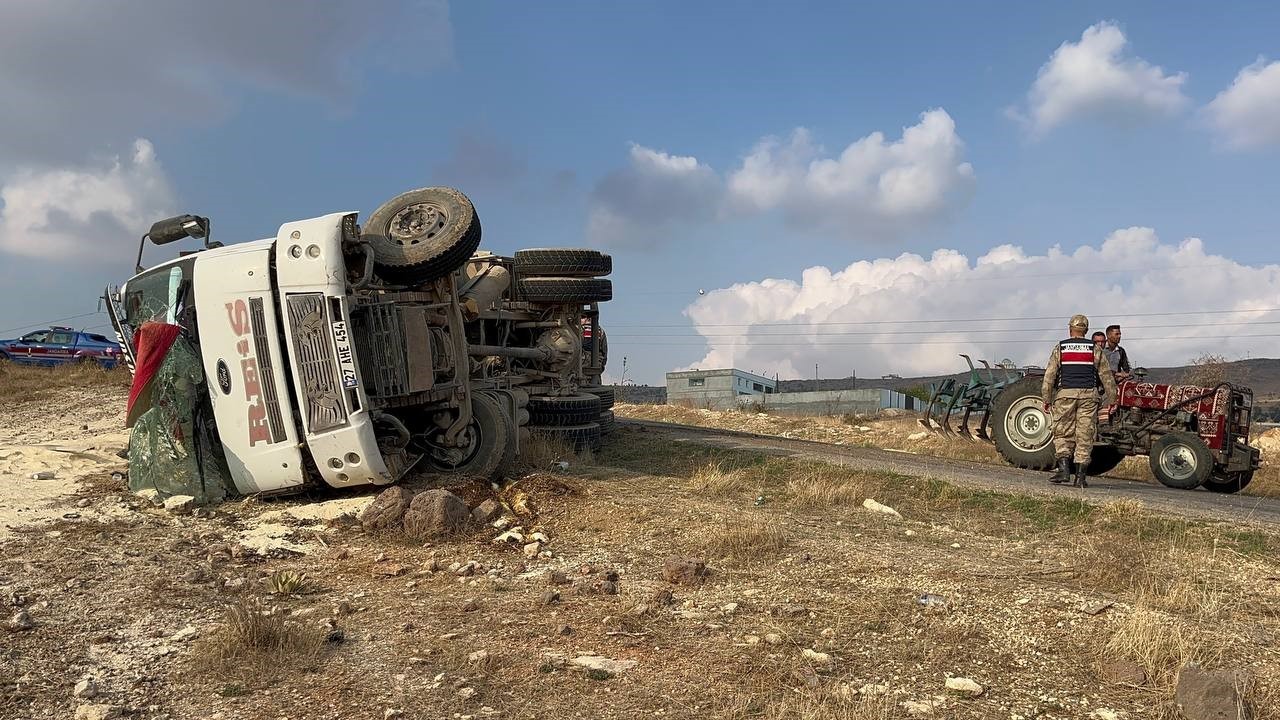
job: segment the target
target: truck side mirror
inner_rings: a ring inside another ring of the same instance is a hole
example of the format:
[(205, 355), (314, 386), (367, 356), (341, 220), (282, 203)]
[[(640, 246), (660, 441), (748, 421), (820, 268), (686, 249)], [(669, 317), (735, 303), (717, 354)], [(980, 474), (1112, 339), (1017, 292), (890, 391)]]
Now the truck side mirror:
[(155, 244), (160, 245), (171, 243), (186, 238), (204, 239), (206, 248), (215, 247), (209, 239), (210, 231), (210, 220), (206, 217), (185, 214), (158, 221), (152, 225), (148, 233), (141, 238), (135, 269), (138, 274), (145, 270), (141, 263), (145, 243), (148, 238)]

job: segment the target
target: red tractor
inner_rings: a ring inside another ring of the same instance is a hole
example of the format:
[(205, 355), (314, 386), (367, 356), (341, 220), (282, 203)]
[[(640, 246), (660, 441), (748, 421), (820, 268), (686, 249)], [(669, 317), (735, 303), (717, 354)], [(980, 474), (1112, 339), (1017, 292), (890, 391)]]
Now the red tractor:
[[(1260, 451), (1248, 444), (1254, 393), (1248, 388), (1224, 382), (1212, 387), (1146, 383), (1141, 370), (1138, 378), (1119, 383), (1118, 407), (1105, 422), (1100, 422), (1088, 474), (1101, 475), (1115, 468), (1127, 456), (1146, 455), (1156, 480), (1169, 487), (1183, 489), (1202, 487), (1213, 492), (1236, 493), (1248, 485), (1260, 463)], [(1051, 470), (1055, 461), (1052, 439), (1052, 418), (1043, 409), (1041, 393), (1043, 371), (1027, 370), (1023, 378), (1002, 387), (990, 402), (992, 439), (1003, 458), (1016, 467), (1039, 470)]]

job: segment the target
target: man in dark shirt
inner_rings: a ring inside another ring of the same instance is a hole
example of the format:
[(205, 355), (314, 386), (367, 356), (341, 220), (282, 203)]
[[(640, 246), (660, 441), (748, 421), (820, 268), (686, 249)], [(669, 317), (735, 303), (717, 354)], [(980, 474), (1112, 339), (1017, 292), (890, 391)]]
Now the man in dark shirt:
[(1125, 350), (1120, 344), (1122, 333), (1119, 325), (1111, 325), (1106, 328), (1106, 341), (1103, 347), (1103, 352), (1106, 357), (1117, 382), (1123, 381), (1131, 377), (1131, 366)]

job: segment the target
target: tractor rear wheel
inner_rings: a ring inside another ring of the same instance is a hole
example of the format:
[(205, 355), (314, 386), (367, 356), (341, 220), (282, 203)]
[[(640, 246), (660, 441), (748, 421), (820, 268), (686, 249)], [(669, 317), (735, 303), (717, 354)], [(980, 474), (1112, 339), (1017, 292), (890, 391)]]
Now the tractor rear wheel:
[(1209, 479), (1214, 467), (1213, 457), (1208, 447), (1198, 435), (1186, 432), (1172, 432), (1158, 438), (1153, 444), (1149, 457), (1150, 468), (1158, 481), (1165, 486), (1178, 489), (1193, 489), (1203, 484)]
[(1208, 480), (1206, 480), (1203, 486), (1208, 491), (1227, 494), (1235, 493), (1244, 489), (1253, 479), (1254, 471), (1246, 471), (1228, 472), (1215, 469)]
[(1029, 377), (1006, 386), (993, 400), (991, 414), (991, 431), (992, 439), (1001, 456), (1013, 466), (1025, 469), (1046, 470), (1053, 468), (1055, 453), (1052, 441), (1052, 419), (1043, 409), (1040, 378)]

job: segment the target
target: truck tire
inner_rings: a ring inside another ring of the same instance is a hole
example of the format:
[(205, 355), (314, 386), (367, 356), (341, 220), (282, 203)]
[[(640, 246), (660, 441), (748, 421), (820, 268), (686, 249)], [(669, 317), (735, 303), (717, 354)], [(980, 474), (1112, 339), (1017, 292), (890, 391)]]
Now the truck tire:
[(586, 450), (599, 450), (601, 443), (601, 426), (597, 423), (593, 422), (580, 425), (570, 426), (530, 426), (529, 429), (534, 437), (541, 437), (561, 442), (571, 446), (577, 453)]
[(592, 249), (562, 248), (537, 248), (516, 251), (514, 257), (516, 273), (523, 276), (603, 277), (612, 273), (612, 259), (610, 255)]
[(471, 396), (472, 412), (472, 422), (463, 433), (471, 439), (459, 458), (446, 458), (445, 453), (428, 452), (425, 459), (435, 471), (496, 479), (504, 476), (514, 464), (516, 445), (513, 441), (517, 430), (499, 402), (490, 396), (477, 392)]
[(580, 426), (595, 421), (601, 410), (600, 398), (590, 394), (580, 393), (569, 396), (531, 396), (527, 408), (530, 414), (530, 425), (535, 426)]
[(601, 435), (608, 435), (612, 433), (616, 430), (616, 421), (615, 416), (612, 410), (603, 410), (596, 421), (601, 426)]
[(582, 386), (578, 389), (583, 393), (594, 395), (600, 399), (600, 406), (602, 410), (611, 409), (615, 403), (615, 389), (611, 386)]
[(1205, 483), (1209, 478), (1214, 468), (1212, 453), (1199, 436), (1188, 432), (1170, 432), (1157, 439), (1152, 445), (1149, 457), (1149, 463), (1152, 473), (1160, 483), (1168, 487), (1179, 489), (1193, 489)]
[(1089, 476), (1101, 476), (1115, 469), (1127, 457), (1120, 450), (1111, 445), (1095, 445), (1092, 450), (1091, 458), (1087, 470)]
[(612, 300), (612, 284), (610, 280), (601, 278), (537, 277), (527, 277), (519, 279), (518, 284), (521, 298), (530, 302), (552, 304), (586, 304)]
[(1054, 466), (1055, 453), (1052, 441), (1052, 421), (1048, 413), (1043, 410), (1041, 394), (1041, 378), (1032, 377), (1022, 379), (1003, 388), (996, 396), (992, 404), (991, 417), (991, 435), (998, 452), (1007, 462), (1016, 467), (1035, 470), (1048, 470)]
[(429, 187), (406, 192), (384, 203), (371, 214), (362, 229), (362, 239), (370, 244), (379, 273), (392, 281), (420, 284), (448, 275), (468, 260), (479, 246), (481, 239), (481, 226), (472, 202), (460, 191), (447, 187)]
[(1253, 479), (1254, 471), (1246, 471), (1228, 472), (1215, 470), (1202, 486), (1208, 491), (1227, 494), (1235, 493), (1244, 489)]

